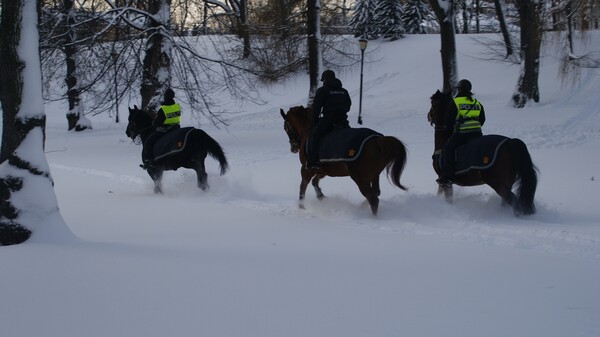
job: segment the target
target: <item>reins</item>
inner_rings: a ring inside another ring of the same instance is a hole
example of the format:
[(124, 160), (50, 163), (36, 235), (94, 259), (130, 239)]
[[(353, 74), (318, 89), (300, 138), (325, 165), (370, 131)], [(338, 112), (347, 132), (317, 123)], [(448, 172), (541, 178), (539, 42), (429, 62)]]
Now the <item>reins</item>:
[(288, 136), (290, 145), (293, 147), (300, 148), (301, 142), (301, 137), (295, 133), (287, 120), (285, 120), (284, 124), (284, 128)]

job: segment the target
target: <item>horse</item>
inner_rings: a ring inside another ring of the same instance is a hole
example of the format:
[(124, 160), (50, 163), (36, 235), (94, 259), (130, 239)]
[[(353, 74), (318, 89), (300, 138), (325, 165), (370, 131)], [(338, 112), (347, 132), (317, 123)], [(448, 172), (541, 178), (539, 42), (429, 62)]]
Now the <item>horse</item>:
[[(162, 193), (162, 178), (164, 170), (177, 170), (181, 167), (196, 170), (197, 178), (197, 185), (200, 189), (205, 190), (209, 188), (204, 161), (208, 154), (220, 163), (220, 175), (225, 174), (229, 167), (227, 158), (220, 144), (201, 129), (193, 128), (189, 127), (170, 132), (162, 137), (164, 138), (172, 132), (180, 132), (175, 141), (175, 150), (155, 158), (155, 164), (145, 168), (153, 181), (155, 193)], [(134, 106), (134, 108), (129, 108), (129, 113), (128, 124), (126, 130), (126, 135), (133, 140), (140, 137), (142, 144), (155, 129), (152, 124), (154, 116), (149, 113)], [(162, 138), (155, 143), (154, 150), (160, 145)]]
[[(529, 152), (524, 142), (517, 138), (507, 138), (503, 136), (495, 136), (506, 138), (496, 150), (495, 159), (491, 160), (488, 165), (466, 171), (455, 175), (451, 182), (460, 186), (474, 186), (488, 184), (502, 199), (502, 204), (512, 206), (515, 215), (530, 215), (535, 213), (534, 198), (538, 180), (537, 176), (539, 171), (533, 163)], [(442, 173), (439, 162), (439, 157), (443, 147), (453, 132), (453, 128), (445, 125), (445, 115), (448, 105), (452, 103), (452, 96), (448, 93), (443, 93), (438, 90), (431, 97), (431, 106), (427, 116), (429, 122), (434, 128), (434, 144), (433, 167), (439, 177)], [(444, 193), (446, 201), (452, 202), (452, 184), (438, 184), (438, 195)], [(516, 195), (512, 190), (516, 184)]]
[(306, 168), (307, 161), (306, 144), (313, 122), (313, 116), (312, 109), (304, 106), (296, 106), (290, 108), (286, 114), (282, 108), (280, 112), (284, 120), (284, 129), (289, 139), (291, 153), (298, 153), (301, 165), (301, 181), (299, 195), (299, 207), (304, 209), (304, 201), (307, 185), (311, 180), (318, 199), (322, 201), (325, 196), (319, 186), (319, 181), (326, 176), (335, 177), (349, 176), (356, 184), (370, 206), (373, 215), (377, 214), (379, 203), (380, 189), (379, 180), (380, 174), (385, 167), (388, 178), (393, 184), (403, 190), (408, 189), (399, 182), (406, 163), (407, 153), (405, 145), (397, 138), (389, 136), (382, 136), (372, 137), (365, 141), (362, 149), (355, 160), (349, 161), (333, 161), (321, 162), (321, 168), (317, 170)]

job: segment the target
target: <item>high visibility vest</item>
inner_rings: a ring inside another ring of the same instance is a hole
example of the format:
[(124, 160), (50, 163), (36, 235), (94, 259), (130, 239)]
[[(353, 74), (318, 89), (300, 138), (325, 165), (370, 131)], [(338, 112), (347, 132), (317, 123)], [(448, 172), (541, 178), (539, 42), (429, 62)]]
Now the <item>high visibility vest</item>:
[(456, 127), (455, 131), (465, 133), (470, 132), (477, 131), (481, 130), (481, 124), (479, 118), (481, 111), (481, 105), (476, 99), (470, 100), (466, 97), (457, 97), (453, 99), (458, 111), (456, 118)]
[(161, 106), (161, 108), (165, 116), (165, 120), (163, 124), (168, 126), (181, 124), (180, 123), (180, 119), (181, 115), (180, 106), (177, 104), (174, 104), (170, 105), (165, 105)]

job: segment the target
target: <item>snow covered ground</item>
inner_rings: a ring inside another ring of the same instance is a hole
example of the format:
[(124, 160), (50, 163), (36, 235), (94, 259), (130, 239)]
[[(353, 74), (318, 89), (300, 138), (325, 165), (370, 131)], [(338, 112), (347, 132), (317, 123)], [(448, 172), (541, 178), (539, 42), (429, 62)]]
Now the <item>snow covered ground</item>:
[[(513, 110), (509, 104), (520, 66), (484, 60), (484, 46), (474, 42), (472, 35), (457, 35), (459, 77), (471, 79), (476, 97), (484, 104), (488, 118), (483, 131), (524, 139), (541, 174), (536, 197), (537, 215), (516, 218), (489, 187), (455, 188), (455, 203), (449, 204), (436, 195), (435, 175), (432, 169), (433, 130), (426, 119), (431, 94), (442, 85), (438, 35), (420, 35), (393, 42), (370, 41), (366, 55), (362, 109), (364, 126), (401, 139), (410, 151), (402, 183), (410, 188), (404, 193), (382, 178), (382, 194), (378, 217), (373, 217), (354, 183), (348, 178), (325, 178), (321, 185), (328, 198), (320, 203), (309, 186), (305, 211), (297, 208), (300, 165), (297, 156), (290, 153), (279, 110), (306, 103), (309, 79), (301, 75), (261, 91), (267, 105), (245, 104), (227, 127), (201, 126), (225, 148), (232, 170), (219, 177), (217, 162), (207, 158), (210, 191), (196, 189), (194, 171), (181, 170), (164, 174), (164, 195), (154, 195), (152, 180), (139, 168), (141, 148), (125, 136), (125, 123), (116, 124), (104, 116), (90, 117), (95, 129), (78, 133), (66, 132), (65, 106), (56, 104), (45, 106), (48, 117), (46, 151), (61, 212), (68, 229), (52, 223), (37, 231), (27, 244), (0, 248), (0, 336), (13, 337), (201, 336), (208, 337), (366, 337), (410, 336), (503, 337), (510, 336), (577, 337), (600, 336), (600, 95), (600, 70), (583, 71), (581, 82), (573, 86), (563, 85), (558, 76), (558, 47), (547, 42), (541, 65), (541, 103)], [(359, 91), (359, 67), (338, 73), (354, 100), (350, 122), (356, 127)], [(596, 31), (584, 47), (592, 51), (600, 45), (600, 33)], [(120, 114), (127, 115), (127, 105), (139, 102), (123, 102)], [(195, 123), (187, 114), (183, 119), (185, 126)]]

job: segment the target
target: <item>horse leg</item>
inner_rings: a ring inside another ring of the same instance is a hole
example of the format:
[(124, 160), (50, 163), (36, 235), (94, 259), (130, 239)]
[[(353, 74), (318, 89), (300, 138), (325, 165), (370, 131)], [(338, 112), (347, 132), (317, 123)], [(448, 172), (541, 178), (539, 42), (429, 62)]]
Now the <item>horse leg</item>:
[(380, 196), (381, 193), (379, 181), (380, 177), (378, 174), (371, 182), (371, 187), (374, 192), (377, 196)]
[(205, 157), (203, 158), (196, 158), (194, 161), (194, 170), (196, 171), (197, 177), (197, 186), (204, 191), (206, 191), (209, 187), (208, 183), (207, 182), (207, 175), (204, 161)]
[(438, 190), (437, 194), (439, 195), (443, 193), (445, 198), (446, 202), (451, 203), (453, 202), (453, 188), (452, 184), (438, 184)]
[(301, 176), (302, 180), (301, 181), (299, 191), (299, 208), (304, 209), (304, 202), (306, 190), (307, 186), (314, 174), (309, 171), (311, 170), (304, 169), (304, 164), (301, 170)]
[(325, 195), (323, 194), (321, 189), (319, 185), (320, 180), (325, 176), (323, 175), (319, 175), (321, 174), (317, 175), (312, 179), (312, 184), (314, 188), (318, 200), (323, 200), (325, 197)]
[(516, 195), (512, 192), (511, 188), (504, 186), (491, 186), (502, 199), (501, 205), (504, 207), (509, 206), (512, 208), (515, 215), (519, 215), (522, 211), (519, 209)]
[(373, 215), (377, 215), (378, 208), (379, 202), (378, 195), (373, 189), (370, 182), (364, 180), (360, 178), (362, 177), (350, 176), (355, 182), (359, 188), (360, 191), (367, 200), (371, 208)]
[(154, 183), (154, 192), (163, 194), (162, 189), (162, 182), (163, 170), (155, 169), (148, 169), (147, 171)]

